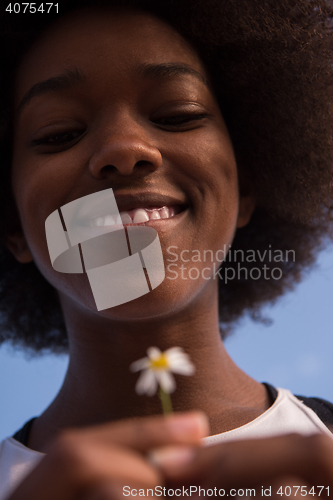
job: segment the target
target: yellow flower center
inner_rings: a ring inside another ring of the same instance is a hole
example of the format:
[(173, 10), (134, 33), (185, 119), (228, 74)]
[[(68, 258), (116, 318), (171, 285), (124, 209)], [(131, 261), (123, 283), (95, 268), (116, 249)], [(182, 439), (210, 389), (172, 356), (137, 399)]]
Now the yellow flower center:
[(162, 353), (159, 357), (153, 360), (150, 360), (150, 369), (155, 370), (165, 370), (170, 368), (169, 365), (168, 361), (166, 356)]

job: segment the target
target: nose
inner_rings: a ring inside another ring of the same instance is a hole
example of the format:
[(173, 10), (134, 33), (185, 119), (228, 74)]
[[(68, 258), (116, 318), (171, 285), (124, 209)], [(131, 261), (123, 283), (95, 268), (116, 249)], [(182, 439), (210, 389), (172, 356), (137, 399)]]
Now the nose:
[(96, 140), (99, 145), (89, 163), (89, 169), (92, 176), (99, 179), (105, 178), (112, 172), (116, 172), (121, 175), (128, 176), (137, 173), (141, 175), (145, 175), (158, 169), (162, 163), (162, 155), (157, 147), (147, 135), (141, 126), (137, 124), (120, 124), (105, 134), (103, 139)]

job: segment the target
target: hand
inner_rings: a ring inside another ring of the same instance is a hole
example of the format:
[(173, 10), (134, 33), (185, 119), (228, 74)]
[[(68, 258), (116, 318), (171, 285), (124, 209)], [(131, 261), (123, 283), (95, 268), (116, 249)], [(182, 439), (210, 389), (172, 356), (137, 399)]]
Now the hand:
[[(320, 498), (328, 497), (326, 487), (330, 486), (331, 496), (333, 492), (333, 439), (327, 435), (321, 434), (313, 435), (307, 437), (294, 434), (271, 438), (230, 442), (210, 446), (203, 448), (192, 449), (192, 455), (188, 455), (187, 463), (177, 463), (174, 454), (174, 448), (166, 448), (157, 450), (152, 453), (152, 460), (159, 468), (166, 480), (167, 487), (174, 488), (198, 485), (206, 489), (225, 489), (225, 496), (231, 497), (230, 489), (256, 489), (256, 496), (264, 500), (261, 488), (272, 488), (270, 499), (288, 500), (289, 489), (283, 496), (277, 494), (279, 487), (292, 486), (291, 493), (290, 497), (306, 498), (306, 500), (312, 500), (320, 493), (316, 486), (324, 486)], [(315, 496), (307, 493), (313, 485)], [(301, 491), (293, 486), (306, 486)]]
[(126, 485), (136, 488), (152, 488), (163, 485), (164, 481), (162, 474), (146, 457), (146, 452), (153, 448), (168, 445), (200, 446), (202, 437), (207, 435), (208, 427), (205, 417), (198, 413), (186, 413), (166, 417), (162, 416), (128, 420), (81, 429), (72, 429), (63, 431), (50, 447), (46, 456), (14, 492), (8, 500), (71, 500), (124, 499), (122, 487)]

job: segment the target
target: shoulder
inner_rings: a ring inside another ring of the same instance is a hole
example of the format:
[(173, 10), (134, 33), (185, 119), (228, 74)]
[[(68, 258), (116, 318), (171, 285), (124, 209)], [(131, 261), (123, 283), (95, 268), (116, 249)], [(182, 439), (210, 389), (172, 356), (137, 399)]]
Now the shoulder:
[(333, 403), (321, 398), (315, 397), (307, 397), (299, 395), (295, 395), (295, 397), (312, 410), (326, 426), (332, 429), (333, 427)]
[(299, 410), (306, 413), (307, 417), (311, 419), (315, 418), (314, 422), (319, 421), (332, 432), (333, 430), (333, 403), (317, 397), (308, 397), (300, 395), (294, 395), (289, 391), (285, 389), (277, 389), (270, 384), (264, 382), (263, 384), (267, 391), (272, 404), (271, 409), (276, 408), (281, 401), (282, 398), (285, 405), (287, 405), (289, 412), (295, 416), (298, 422)]

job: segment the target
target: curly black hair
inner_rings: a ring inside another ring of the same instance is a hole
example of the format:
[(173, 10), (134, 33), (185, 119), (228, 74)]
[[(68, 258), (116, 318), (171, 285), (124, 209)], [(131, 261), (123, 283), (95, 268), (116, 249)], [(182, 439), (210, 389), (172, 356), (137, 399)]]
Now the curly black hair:
[[(222, 336), (226, 336), (237, 320), (246, 313), (259, 320), (262, 305), (272, 302), (287, 290), (292, 289), (315, 260), (316, 255), (332, 237), (333, 103), (333, 69), (332, 2), (321, 0), (236, 0), (100, 0), (67, 0), (59, 3), (59, 15), (54, 11), (46, 15), (5, 13), (6, 2), (1, 1), (2, 16), (0, 20), (2, 37), (1, 86), (1, 185), (3, 192), (1, 197), (0, 260), (0, 343), (8, 341), (36, 352), (65, 352), (68, 346), (66, 330), (56, 291), (44, 278), (33, 263), (20, 265), (5, 247), (6, 201), (10, 192), (11, 131), (11, 90), (14, 73), (20, 58), (41, 32), (61, 15), (81, 6), (109, 5), (125, 8), (136, 8), (153, 13), (169, 23), (195, 47), (206, 66), (233, 143), (241, 181), (245, 178), (252, 184), (257, 203), (252, 219), (246, 227), (237, 230), (232, 249), (259, 252), (262, 257), (261, 266), (278, 267), (282, 274), (281, 279), (268, 279), (263, 275), (258, 279), (246, 279), (246, 272), (227, 283), (221, 279), (219, 284)], [(271, 262), (267, 248), (295, 251), (295, 259)], [(249, 271), (259, 263), (245, 260), (241, 265)], [(237, 270), (237, 262), (231, 260), (222, 265)]]

